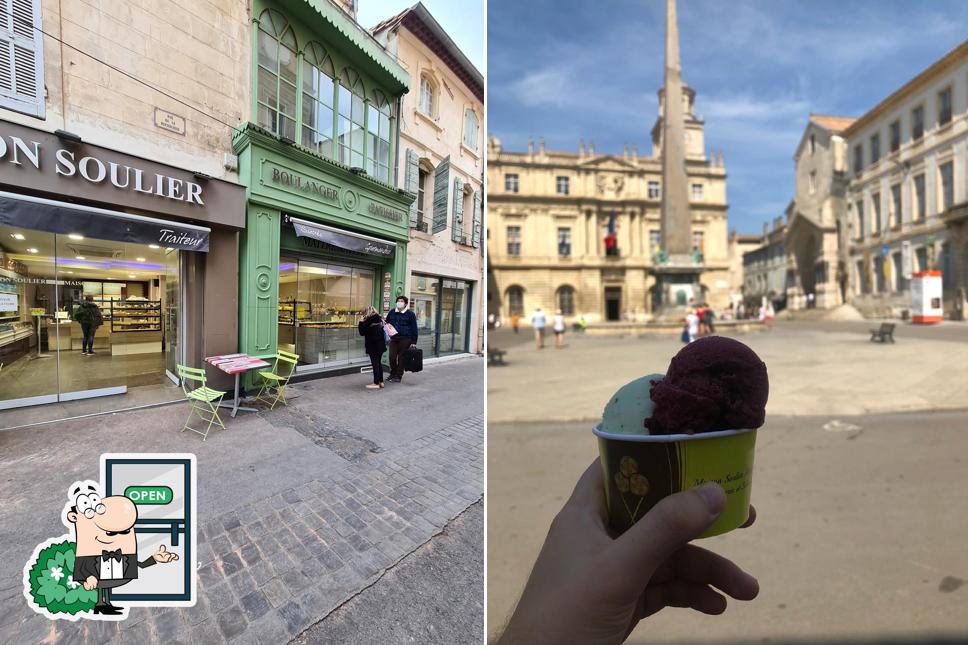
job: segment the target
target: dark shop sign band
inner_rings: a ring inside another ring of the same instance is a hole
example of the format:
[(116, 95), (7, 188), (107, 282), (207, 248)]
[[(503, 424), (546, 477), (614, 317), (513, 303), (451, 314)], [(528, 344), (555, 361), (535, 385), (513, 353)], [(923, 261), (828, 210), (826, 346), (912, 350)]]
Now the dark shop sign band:
[(287, 216), (287, 221), (293, 224), (297, 236), (314, 239), (348, 250), (385, 258), (392, 257), (395, 250), (395, 244), (393, 243), (366, 236), (339, 231), (326, 226)]
[(94, 238), (139, 244), (156, 244), (163, 247), (191, 251), (207, 252), (209, 247), (209, 229), (185, 225), (163, 220), (111, 212), (93, 208), (64, 206), (60, 203), (36, 198), (24, 199), (12, 196), (8, 193), (0, 193), (0, 225), (44, 231), (57, 234), (77, 233)]

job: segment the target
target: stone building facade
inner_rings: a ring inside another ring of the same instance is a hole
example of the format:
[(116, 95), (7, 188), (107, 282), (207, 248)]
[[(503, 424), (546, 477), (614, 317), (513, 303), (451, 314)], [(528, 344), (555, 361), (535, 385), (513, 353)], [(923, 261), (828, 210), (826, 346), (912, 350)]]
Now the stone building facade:
[(849, 181), (845, 197), (847, 204), (844, 216), (851, 302), (868, 315), (898, 315), (911, 307), (910, 278), (913, 272), (936, 269), (942, 273), (946, 316), (964, 309), (964, 290), (968, 283), (968, 238), (965, 224), (968, 208), (968, 41), (964, 42), (884, 99), (842, 132), (847, 144)]
[[(530, 313), (536, 306), (550, 312), (560, 308), (568, 319), (582, 314), (588, 322), (627, 320), (644, 321), (652, 319), (654, 278), (649, 272), (657, 263), (660, 248), (661, 166), (661, 128), (656, 121), (652, 155), (640, 155), (635, 145), (619, 154), (598, 154), (592, 142), (579, 144), (578, 152), (546, 151), (542, 138), (525, 151), (506, 151), (495, 136), (488, 143), (488, 260), (495, 293), (490, 300), (491, 311), (502, 316)], [(717, 308), (728, 307), (730, 290), (727, 233), (726, 172), (721, 154), (707, 156), (704, 143), (704, 121), (693, 113), (694, 91), (684, 87), (686, 151), (694, 255), (703, 265), (701, 297)]]
[(411, 206), (407, 288), (420, 328), (420, 345), (427, 356), (466, 352), (483, 352), (485, 283), (482, 244), (483, 223), (484, 119), (484, 78), (421, 2), (372, 28), (374, 35), (412, 77), (414, 89), (401, 100), (400, 139), (397, 156), (402, 186), (419, 197)]
[(794, 260), (786, 250), (787, 226), (782, 216), (773, 219), (772, 230), (766, 223), (758, 247), (743, 254), (742, 258), (743, 292), (743, 302), (748, 312), (769, 302), (779, 311), (789, 305), (789, 295), (795, 283)]
[(807, 307), (808, 294), (814, 294), (814, 305), (819, 308), (830, 308), (843, 303), (847, 261), (846, 255), (841, 253), (847, 242), (842, 227), (846, 205), (845, 195), (847, 183), (847, 145), (842, 132), (855, 121), (850, 117), (811, 114), (794, 156), (795, 168), (795, 196), (786, 210), (786, 251), (791, 256), (794, 278), (787, 294), (789, 309), (799, 309)]
[[(250, 14), (246, 4), (231, 0), (88, 1), (20, 0), (8, 4), (0, 22), (0, 56), (5, 62), (0, 79), (0, 137), (4, 141), (0, 188), (8, 201), (0, 227), (0, 290), (6, 303), (0, 313), (0, 363), (4, 363), (0, 408), (127, 393), (137, 388), (157, 388), (160, 393), (136, 397), (141, 401), (164, 399), (180, 364), (202, 366), (204, 357), (238, 350), (238, 271), (245, 196), (232, 146), (233, 128), (249, 117)], [(71, 318), (80, 300), (92, 296), (108, 320), (92, 343), (95, 360), (85, 360), (77, 322)], [(110, 357), (137, 355), (142, 366), (138, 372), (110, 367)], [(26, 165), (13, 163), (24, 150), (30, 150), (30, 172), (7, 172)], [(159, 229), (125, 237), (146, 219)], [(211, 385), (227, 387), (231, 379), (213, 370)], [(23, 356), (47, 354), (59, 360), (24, 362)], [(111, 398), (119, 408), (131, 404), (129, 396)]]

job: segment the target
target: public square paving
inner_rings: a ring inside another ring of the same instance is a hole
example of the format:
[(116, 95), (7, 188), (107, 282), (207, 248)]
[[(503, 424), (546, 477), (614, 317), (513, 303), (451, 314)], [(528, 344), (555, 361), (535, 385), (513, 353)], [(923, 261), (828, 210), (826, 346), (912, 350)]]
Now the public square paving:
[[(679, 609), (666, 610), (644, 622), (632, 635), (631, 642), (813, 642), (834, 638), (867, 639), (902, 638), (921, 643), (930, 636), (965, 638), (968, 628), (968, 551), (964, 547), (968, 526), (964, 493), (968, 488), (968, 367), (968, 335), (968, 326), (953, 324), (927, 329), (898, 325), (896, 345), (870, 344), (867, 323), (779, 322), (772, 331), (741, 336), (767, 363), (772, 381), (767, 425), (759, 433), (752, 498), (759, 515), (753, 528), (701, 541), (706, 546), (736, 560), (760, 579), (761, 595), (749, 604), (732, 601), (724, 616), (705, 616)], [(488, 369), (489, 415), (510, 421), (488, 424), (488, 627), (490, 636), (498, 635), (517, 599), (553, 517), (569, 495), (579, 475), (598, 454), (590, 424), (611, 392), (632, 377), (664, 369), (680, 344), (673, 338), (570, 337), (567, 348), (536, 350), (525, 329), (517, 337), (503, 330), (489, 337), (491, 345), (508, 349), (508, 366)]]
[[(0, 643), (69, 642), (102, 643), (282, 643), (298, 636), (368, 588), (377, 588), (385, 575), (406, 560), (483, 497), (483, 360), (472, 358), (432, 366), (380, 391), (363, 390), (369, 376), (352, 375), (295, 384), (291, 406), (227, 419), (228, 430), (215, 429), (204, 443), (198, 435), (179, 432), (188, 408), (183, 404), (0, 432), (0, 540), (4, 554), (0, 572)], [(74, 480), (97, 477), (101, 452), (193, 452), (198, 459), (199, 518), (199, 602), (191, 609), (132, 609), (126, 622), (50, 621), (29, 611), (21, 591), (22, 568), (36, 543), (65, 533), (59, 517), (67, 488)], [(437, 596), (419, 598), (421, 602), (437, 603), (433, 617), (472, 640), (480, 632), (484, 609), (451, 606), (444, 587)], [(462, 541), (477, 580), (483, 578), (483, 535), (477, 538)], [(412, 625), (413, 633), (426, 633), (427, 624)], [(401, 617), (376, 616), (372, 619), (400, 621)], [(404, 619), (397, 633), (408, 632)]]

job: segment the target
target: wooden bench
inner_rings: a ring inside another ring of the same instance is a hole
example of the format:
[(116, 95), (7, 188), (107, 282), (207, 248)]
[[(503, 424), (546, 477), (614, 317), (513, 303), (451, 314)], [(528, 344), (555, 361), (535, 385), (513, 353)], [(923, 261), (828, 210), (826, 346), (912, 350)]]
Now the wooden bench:
[(504, 357), (507, 352), (496, 348), (489, 348), (487, 353), (488, 355), (488, 364), (503, 365), (505, 364)]
[(886, 342), (889, 340), (891, 343), (895, 343), (893, 336), (895, 325), (894, 323), (882, 323), (878, 329), (871, 329), (871, 341)]

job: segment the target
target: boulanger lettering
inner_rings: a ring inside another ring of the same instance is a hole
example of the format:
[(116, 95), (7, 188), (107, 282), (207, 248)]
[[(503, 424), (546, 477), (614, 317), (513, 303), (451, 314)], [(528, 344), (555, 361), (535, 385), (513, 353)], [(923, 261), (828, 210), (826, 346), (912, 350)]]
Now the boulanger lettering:
[[(54, 152), (56, 174), (65, 177), (78, 177), (92, 184), (101, 184), (107, 180), (116, 188), (146, 194), (152, 194), (162, 198), (204, 206), (200, 184), (158, 173), (146, 173), (143, 169), (110, 161), (106, 162), (94, 156), (85, 156), (78, 159), (73, 151), (60, 148)], [(10, 136), (10, 146), (4, 138), (0, 136), (0, 159), (6, 159), (9, 163), (23, 167), (30, 166), (41, 171), (43, 150), (38, 141), (26, 141), (20, 137)]]
[(274, 167), (271, 174), (272, 181), (278, 183), (288, 186), (305, 193), (317, 196), (322, 199), (334, 201), (338, 200), (338, 191), (335, 189), (326, 185)]
[(400, 221), (404, 218), (402, 212), (394, 210), (390, 208), (375, 203), (371, 203), (368, 208), (368, 213), (394, 221)]

